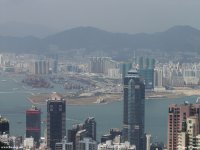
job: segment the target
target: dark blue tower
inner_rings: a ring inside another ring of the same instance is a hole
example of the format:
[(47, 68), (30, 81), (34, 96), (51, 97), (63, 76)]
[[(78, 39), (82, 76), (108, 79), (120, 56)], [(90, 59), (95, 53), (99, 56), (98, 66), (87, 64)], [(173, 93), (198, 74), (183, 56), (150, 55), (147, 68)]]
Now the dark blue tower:
[(124, 79), (124, 104), (123, 129), (123, 137), (124, 141), (129, 141), (131, 145), (132, 144), (136, 145), (136, 149), (143, 150), (144, 140), (144, 130), (145, 110), (145, 86), (143, 81), (136, 70), (130, 70)]
[(53, 150), (55, 149), (55, 143), (59, 142), (63, 141), (62, 140), (66, 135), (66, 105), (65, 100), (61, 98), (62, 99), (58, 99), (48, 100), (47, 103), (47, 146)]

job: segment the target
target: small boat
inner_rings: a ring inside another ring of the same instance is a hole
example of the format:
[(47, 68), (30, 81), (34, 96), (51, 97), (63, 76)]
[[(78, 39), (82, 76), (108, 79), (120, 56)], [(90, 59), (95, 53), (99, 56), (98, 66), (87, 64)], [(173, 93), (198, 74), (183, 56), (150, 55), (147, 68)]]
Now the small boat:
[(2, 82), (6, 82), (8, 80), (1, 80)]

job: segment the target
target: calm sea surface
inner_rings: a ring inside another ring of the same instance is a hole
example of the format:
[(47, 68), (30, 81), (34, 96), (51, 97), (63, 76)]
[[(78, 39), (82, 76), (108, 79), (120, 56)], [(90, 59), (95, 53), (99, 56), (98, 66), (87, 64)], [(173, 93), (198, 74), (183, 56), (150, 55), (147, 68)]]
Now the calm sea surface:
[[(26, 98), (33, 93), (44, 92), (52, 92), (56, 89), (58, 93), (59, 91), (64, 92), (63, 88), (58, 86), (53, 89), (33, 89), (23, 86), (19, 77), (11, 76), (6, 76), (0, 75), (0, 115), (6, 117), (10, 122), (10, 131), (11, 135), (25, 135), (25, 110), (31, 107), (32, 104)], [(97, 135), (99, 140), (101, 135), (105, 134), (110, 128), (122, 128), (123, 106), (123, 102), (113, 102), (115, 103), (84, 106), (67, 106), (67, 127), (68, 129), (72, 127), (72, 124), (84, 122), (82, 121), (89, 116), (94, 116), (97, 122)], [(167, 139), (167, 119), (168, 105), (174, 103), (179, 104), (185, 101), (190, 101), (188, 102), (194, 103), (197, 97), (198, 96), (192, 96), (190, 97), (186, 97), (177, 99), (155, 100), (146, 100), (145, 105), (145, 129), (147, 133), (151, 133), (155, 140), (160, 141), (166, 143)], [(42, 109), (42, 120), (45, 120), (46, 116), (46, 105), (41, 105), (37, 107)], [(43, 135), (46, 124), (44, 122), (42, 125), (43, 130), (42, 133)]]

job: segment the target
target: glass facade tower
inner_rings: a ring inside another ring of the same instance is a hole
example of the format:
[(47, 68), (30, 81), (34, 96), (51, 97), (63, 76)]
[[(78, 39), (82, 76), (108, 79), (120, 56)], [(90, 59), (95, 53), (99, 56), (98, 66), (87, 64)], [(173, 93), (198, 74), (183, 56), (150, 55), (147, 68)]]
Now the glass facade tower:
[(47, 146), (53, 150), (55, 149), (55, 144), (62, 141), (62, 140), (66, 135), (66, 105), (65, 100), (61, 99), (60, 100), (54, 99), (56, 100), (48, 100), (47, 103)]
[(125, 141), (129, 141), (131, 145), (132, 144), (136, 145), (136, 148), (140, 150), (143, 150), (144, 140), (144, 129), (145, 109), (145, 104), (144, 106), (145, 100), (145, 88), (144, 83), (141, 79), (139, 75), (136, 70), (130, 70), (124, 79), (124, 104), (123, 129), (123, 140)]

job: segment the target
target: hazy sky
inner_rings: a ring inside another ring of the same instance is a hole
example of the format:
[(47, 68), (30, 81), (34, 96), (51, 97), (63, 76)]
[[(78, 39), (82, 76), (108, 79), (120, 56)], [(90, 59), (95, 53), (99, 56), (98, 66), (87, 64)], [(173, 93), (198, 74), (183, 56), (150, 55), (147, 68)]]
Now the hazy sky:
[(135, 33), (142, 32), (149, 32), (162, 31), (167, 29), (175, 25), (190, 25), (196, 28), (200, 29), (200, 0), (0, 0), (0, 23), (10, 22), (11, 21), (29, 23), (39, 24), (63, 30), (79, 26), (91, 26), (96, 27), (110, 31), (119, 32)]

